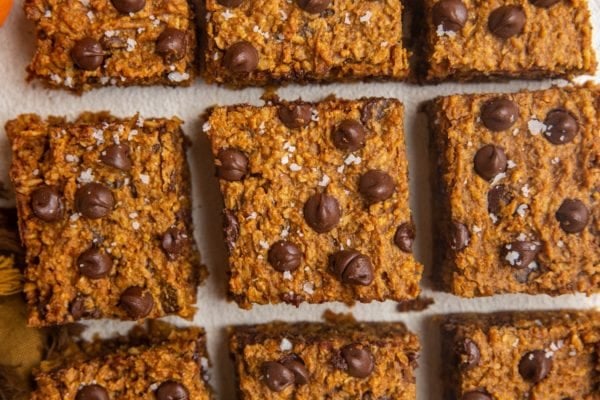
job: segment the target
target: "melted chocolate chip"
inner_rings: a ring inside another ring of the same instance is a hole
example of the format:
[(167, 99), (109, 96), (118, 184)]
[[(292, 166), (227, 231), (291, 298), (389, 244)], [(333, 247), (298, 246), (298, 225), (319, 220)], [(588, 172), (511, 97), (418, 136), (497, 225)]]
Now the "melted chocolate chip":
[(310, 376), (307, 370), (304, 362), (297, 354), (291, 354), (285, 357), (280, 360), (280, 363), (294, 373), (295, 381), (295, 385), (303, 385), (308, 383), (310, 379)]
[(468, 245), (470, 238), (470, 234), (467, 228), (463, 223), (453, 222), (450, 228), (450, 248), (455, 251), (459, 251), (463, 249)]
[(475, 342), (468, 338), (465, 338), (457, 344), (456, 352), (459, 358), (459, 363), (460, 367), (464, 370), (468, 370), (473, 368), (479, 365), (481, 355), (479, 348)]
[(100, 279), (107, 276), (112, 268), (113, 264), (112, 258), (107, 255), (96, 248), (90, 248), (80, 255), (77, 260), (77, 264), (79, 271), (82, 275), (92, 279)]
[(263, 371), (263, 376), (267, 385), (272, 391), (279, 392), (283, 390), (290, 385), (294, 384), (295, 380), (295, 376), (293, 372), (278, 362), (273, 361), (269, 361), (264, 363), (262, 367)]
[(35, 189), (31, 194), (30, 204), (33, 212), (36, 217), (46, 222), (54, 222), (62, 219), (64, 212), (63, 202), (57, 189), (50, 186), (44, 185)]
[(233, 148), (221, 149), (217, 156), (218, 165), (217, 166), (217, 176), (222, 179), (229, 181), (239, 181), (243, 179), (248, 172), (248, 166), (249, 162), (247, 156), (240, 150)]
[(245, 0), (217, 0), (218, 3), (223, 6), (229, 8), (236, 8), (240, 6), (244, 1)]
[(547, 356), (545, 351), (541, 350), (535, 350), (525, 354), (521, 359), (519, 363), (519, 373), (525, 380), (533, 383), (537, 383), (544, 379), (549, 374), (552, 367), (552, 358)]
[(530, 241), (514, 241), (503, 246), (502, 251), (502, 258), (506, 261), (513, 267), (519, 269), (527, 268), (534, 261), (541, 248), (540, 242)]
[(360, 122), (356, 120), (346, 119), (340, 123), (332, 135), (332, 140), (336, 148), (344, 151), (353, 152), (363, 148), (365, 144), (366, 134), (364, 127)]
[(492, 400), (492, 397), (486, 393), (479, 391), (469, 391), (471, 392), (467, 392), (463, 395), (461, 399), (464, 400)]
[(240, 228), (239, 223), (233, 211), (224, 208), (223, 213), (223, 230), (226, 244), (230, 253), (232, 251), (239, 236)]
[(369, 349), (358, 344), (351, 344), (342, 348), (340, 352), (343, 359), (344, 359), (347, 366), (346, 371), (349, 375), (358, 378), (366, 378), (371, 374), (374, 368), (374, 359), (372, 354)]
[(441, 0), (434, 5), (432, 11), (433, 24), (436, 28), (441, 25), (444, 31), (449, 32), (456, 32), (461, 30), (464, 26), (467, 20), (468, 15), (467, 8), (461, 0)]
[(187, 390), (184, 385), (178, 382), (172, 381), (167, 381), (160, 384), (155, 393), (157, 400), (189, 400), (189, 394)]
[(312, 115), (312, 108), (310, 104), (301, 103), (295, 102), (297, 103), (282, 104), (278, 106), (278, 117), (285, 126), (291, 129), (296, 129), (304, 127), (310, 123)]
[(568, 233), (578, 233), (584, 230), (589, 220), (589, 210), (581, 200), (577, 199), (565, 199), (557, 211), (555, 216), (563, 230)]
[(572, 114), (566, 110), (562, 109), (556, 109), (548, 113), (543, 124), (547, 127), (547, 131), (544, 133), (544, 137), (553, 144), (558, 145), (564, 144), (572, 141), (577, 135), (579, 128), (578, 122)]
[(70, 310), (71, 315), (75, 321), (79, 320), (86, 314), (85, 303), (85, 297), (81, 295), (78, 295), (71, 303), (69, 307), (69, 312)]
[(513, 195), (508, 189), (505, 185), (497, 185), (488, 191), (488, 212), (495, 215), (499, 214), (502, 208), (509, 204), (513, 199)]
[(506, 5), (507, 6), (502, 6), (494, 10), (490, 15), (488, 21), (488, 29), (496, 36), (503, 39), (507, 39), (522, 33), (526, 20), (526, 16), (523, 10), (520, 6)]
[(497, 132), (506, 130), (513, 126), (519, 117), (519, 108), (516, 103), (506, 98), (499, 97), (488, 101), (481, 107), (481, 120), (484, 125), (485, 126), (492, 131)]
[(92, 385), (87, 385), (80, 388), (77, 393), (75, 399), (78, 400), (108, 400), (110, 399), (108, 391), (103, 387), (97, 384), (90, 384)]
[(363, 174), (360, 178), (358, 187), (359, 191), (365, 200), (370, 204), (371, 204), (387, 200), (392, 196), (395, 191), (395, 184), (393, 178), (386, 172), (379, 170), (370, 170)]
[(101, 43), (94, 39), (89, 37), (87, 37), (75, 42), (70, 54), (73, 61), (79, 69), (88, 70), (95, 70), (103, 64), (105, 53)]
[(484, 179), (489, 181), (499, 174), (505, 172), (507, 168), (507, 158), (503, 149), (494, 145), (489, 144), (480, 148), (477, 152), (474, 158), (474, 167), (476, 172)]
[(335, 227), (339, 223), (341, 216), (341, 211), (339, 203), (334, 197), (323, 193), (317, 193), (308, 198), (303, 209), (304, 217), (308, 225), (314, 230), (319, 233), (324, 233), (329, 231)]
[(369, 257), (353, 249), (349, 249), (345, 250), (340, 250), (329, 257), (329, 267), (333, 274), (343, 283), (366, 286), (372, 283), (374, 276), (372, 263)]
[(530, 2), (534, 5), (538, 7), (547, 8), (551, 7), (552, 5), (556, 4), (562, 0), (530, 0)]
[(223, 59), (224, 66), (233, 73), (249, 73), (254, 71), (258, 67), (259, 57), (258, 51), (256, 49), (252, 44), (246, 41), (241, 41), (234, 44), (228, 48)]
[(167, 256), (170, 260), (174, 260), (180, 256), (183, 252), (186, 246), (188, 238), (186, 234), (180, 230), (174, 227), (171, 227), (164, 233), (161, 242), (161, 246)]
[(281, 240), (272, 245), (268, 253), (268, 260), (272, 267), (279, 272), (292, 271), (296, 270), (300, 266), (303, 256), (302, 251), (292, 242)]
[(115, 202), (111, 190), (99, 183), (92, 182), (86, 184), (77, 190), (75, 194), (75, 206), (78, 212), (82, 214), (85, 217), (91, 219), (96, 219), (101, 218), (107, 215), (112, 211)]
[(125, 171), (129, 171), (132, 166), (132, 162), (130, 156), (130, 149), (128, 145), (124, 144), (113, 144), (106, 148), (101, 154), (100, 160), (105, 164), (112, 167)]
[(175, 28), (166, 28), (157, 38), (155, 50), (157, 54), (161, 55), (167, 64), (173, 63), (185, 57), (187, 49), (187, 36), (186, 32)]
[(402, 251), (407, 253), (411, 253), (414, 240), (416, 235), (414, 225), (411, 223), (403, 223), (398, 227), (394, 236), (394, 242)]
[(143, 9), (146, 3), (146, 0), (111, 0), (112, 4), (116, 10), (123, 14), (135, 13)]
[(314, 14), (318, 14), (324, 11), (329, 5), (332, 0), (296, 0), (297, 5), (306, 12)]
[(154, 301), (152, 295), (148, 292), (144, 291), (144, 289), (138, 286), (133, 286), (126, 289), (120, 296), (120, 307), (133, 319), (138, 319), (143, 318), (150, 314), (154, 305)]

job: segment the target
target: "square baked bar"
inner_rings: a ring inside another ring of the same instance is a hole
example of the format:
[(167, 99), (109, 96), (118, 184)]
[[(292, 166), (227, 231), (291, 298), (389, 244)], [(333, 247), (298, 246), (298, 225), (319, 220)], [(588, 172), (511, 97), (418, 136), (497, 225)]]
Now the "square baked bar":
[(488, 314), (451, 315), (445, 319), (441, 329), (442, 341), (442, 373), (444, 382), (445, 398), (461, 400), (510, 400), (514, 399), (551, 400), (598, 400), (600, 393), (600, 314), (596, 311), (575, 311), (565, 310), (549, 312), (507, 312)]
[(268, 83), (353, 80), (372, 78), (403, 80), (409, 74), (408, 53), (403, 42), (402, 4), (401, 0), (374, 1), (332, 0), (206, 0), (206, 43), (204, 55), (204, 78), (209, 82), (223, 83), (232, 86), (263, 85)]
[(35, 54), (28, 68), (29, 78), (39, 79), (51, 88), (64, 88), (80, 92), (96, 87), (111, 85), (123, 86), (140, 85), (189, 85), (193, 79), (195, 68), (195, 53), (196, 45), (194, 13), (188, 0), (25, 0), (24, 7), (27, 18), (35, 24)]
[(505, 94), (458, 95), (438, 98), (427, 105), (431, 134), (431, 149), (433, 178), (436, 264), (439, 268), (443, 287), (454, 294), (465, 297), (484, 296), (502, 293), (520, 293), (556, 295), (575, 292), (596, 293), (600, 291), (600, 139), (600, 87), (591, 85)]
[(264, 325), (233, 327), (230, 336), (230, 350), (237, 374), (240, 400), (261, 399), (293, 399), (298, 400), (321, 399), (335, 399), (344, 400), (357, 399), (370, 400), (381, 399), (416, 400), (416, 384), (415, 373), (419, 351), (418, 338), (401, 323), (354, 323), (350, 322), (324, 323), (301, 323), (289, 324), (278, 322)]
[(211, 140), (225, 205), (225, 236), (230, 252), (230, 295), (244, 308), (256, 304), (342, 301), (346, 303), (413, 299), (418, 295), (422, 266), (414, 260), (411, 250), (415, 234), (409, 207), (407, 164), (404, 141), (402, 103), (393, 99), (373, 98), (351, 101), (329, 98), (319, 103), (279, 102), (259, 107), (242, 105), (212, 108), (204, 128)]
[(425, 14), (427, 80), (438, 81), (450, 79), (459, 80), (478, 80), (496, 77), (532, 78), (570, 77), (581, 74), (594, 74), (596, 70), (596, 60), (592, 45), (592, 29), (587, 0), (424, 0)]
[(7, 123), (6, 128), (13, 152), (10, 175), (15, 187), (21, 237), (26, 250), (25, 290), (29, 306), (29, 325), (36, 326), (68, 323), (83, 318), (104, 318), (137, 319), (174, 314), (187, 318), (193, 317), (197, 285), (206, 275), (205, 268), (200, 266), (192, 232), (189, 172), (185, 152), (185, 139), (179, 119), (118, 119), (105, 113), (84, 113), (72, 122), (54, 116), (44, 120), (35, 115), (23, 115)]
[(206, 338), (204, 330), (200, 328), (175, 328), (165, 323), (154, 321), (144, 328), (137, 327), (127, 336), (106, 340), (102, 340), (71, 342), (43, 363), (35, 375), (35, 389), (31, 396), (31, 400), (107, 400), (111, 399), (128, 400), (150, 399), (155, 400), (208, 400), (213, 398), (211, 389), (207, 381), (208, 356), (206, 350)]

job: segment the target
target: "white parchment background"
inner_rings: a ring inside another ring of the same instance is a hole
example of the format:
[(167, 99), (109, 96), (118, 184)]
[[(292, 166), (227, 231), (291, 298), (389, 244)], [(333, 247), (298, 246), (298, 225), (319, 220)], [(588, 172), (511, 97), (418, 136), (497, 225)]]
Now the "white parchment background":
[[(205, 327), (208, 333), (209, 351), (213, 364), (211, 381), (221, 399), (235, 399), (233, 369), (228, 356), (224, 327), (233, 324), (260, 323), (278, 319), (289, 321), (320, 320), (323, 311), (328, 308), (338, 312), (352, 312), (360, 320), (404, 321), (411, 329), (419, 334), (423, 346), (417, 380), (419, 399), (441, 400), (440, 383), (438, 378), (439, 358), (438, 335), (431, 321), (431, 315), (468, 311), (491, 311), (507, 309), (544, 309), (600, 307), (600, 295), (590, 297), (571, 295), (553, 298), (542, 296), (508, 295), (469, 300), (431, 291), (427, 277), (423, 281), (424, 294), (434, 297), (435, 305), (421, 313), (398, 313), (394, 302), (362, 304), (349, 308), (342, 304), (303, 305), (298, 308), (288, 305), (256, 306), (250, 311), (242, 310), (225, 299), (226, 263), (224, 247), (221, 237), (220, 198), (207, 139), (201, 132), (199, 116), (207, 107), (217, 104), (225, 105), (243, 102), (260, 104), (261, 89), (230, 90), (198, 82), (190, 88), (175, 89), (159, 87), (118, 89), (114, 88), (100, 89), (79, 97), (62, 91), (49, 91), (36, 84), (25, 84), (25, 68), (33, 53), (33, 26), (24, 18), (21, 1), (17, 1), (7, 22), (0, 30), (0, 126), (20, 113), (33, 112), (43, 115), (64, 115), (72, 117), (85, 110), (94, 111), (107, 110), (118, 116), (129, 116), (139, 112), (144, 117), (177, 115), (185, 121), (184, 129), (193, 142), (189, 155), (193, 180), (195, 234), (204, 262), (211, 272), (208, 282), (199, 288), (198, 309), (193, 324)], [(422, 87), (397, 83), (341, 84), (322, 86), (290, 86), (279, 90), (279, 96), (289, 99), (300, 97), (307, 100), (317, 100), (332, 93), (342, 98), (358, 98), (364, 96), (396, 97), (406, 105), (406, 130), (411, 186), (411, 204), (418, 231), (415, 253), (417, 258), (426, 265), (426, 273), (431, 270), (431, 256), (430, 223), (426, 120), (416, 112), (420, 103), (436, 96), (462, 92), (513, 91), (526, 88), (537, 89), (549, 87), (551, 82), (517, 82), (461, 85), (451, 84)], [(92, 330), (108, 335), (125, 331), (131, 324), (106, 321), (92, 323)], [(10, 153), (5, 135), (0, 131), (0, 180), (6, 182)], [(594, 36), (595, 49), (600, 58), (600, 0), (590, 0), (595, 27)], [(181, 325), (188, 322), (173, 318), (168, 318)], [(600, 73), (596, 73), (596, 80), (600, 80)]]

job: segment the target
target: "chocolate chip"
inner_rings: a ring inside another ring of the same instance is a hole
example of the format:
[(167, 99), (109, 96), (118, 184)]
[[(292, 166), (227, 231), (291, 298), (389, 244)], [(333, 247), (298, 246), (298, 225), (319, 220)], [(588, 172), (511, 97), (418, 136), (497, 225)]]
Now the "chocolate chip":
[(278, 106), (278, 117), (285, 126), (291, 129), (296, 129), (304, 127), (310, 123), (312, 115), (312, 109), (310, 104), (296, 102), (294, 103), (282, 104)]
[(157, 54), (162, 56), (166, 63), (173, 63), (185, 57), (187, 49), (187, 36), (186, 32), (175, 28), (166, 28), (157, 38), (155, 50)]
[(547, 140), (553, 144), (558, 145), (564, 144), (572, 141), (578, 133), (579, 127), (577, 120), (571, 113), (564, 109), (556, 109), (549, 112), (546, 117), (544, 124), (547, 128), (547, 131), (543, 134)]
[(226, 244), (230, 253), (232, 251), (239, 236), (240, 228), (239, 223), (233, 211), (224, 208), (223, 213), (223, 230)]
[(269, 361), (264, 363), (262, 367), (263, 373), (264, 378), (267, 385), (272, 391), (279, 392), (283, 390), (290, 385), (294, 384), (295, 380), (295, 376), (293, 372), (278, 362), (273, 361)]
[(464, 370), (468, 370), (473, 368), (479, 365), (480, 359), (480, 350), (476, 343), (469, 338), (465, 338), (457, 344), (456, 352), (459, 358), (459, 363), (460, 367)]
[(513, 267), (519, 269), (527, 268), (535, 259), (541, 248), (540, 242), (530, 241), (514, 241), (503, 246), (502, 251), (502, 257)]
[(161, 242), (161, 246), (164, 251), (170, 260), (174, 260), (183, 253), (187, 243), (188, 238), (186, 234), (180, 230), (174, 227), (171, 227), (164, 233)]
[(50, 186), (44, 185), (35, 189), (31, 194), (30, 204), (33, 212), (36, 217), (46, 222), (54, 222), (62, 219), (64, 212), (63, 202), (57, 189)]
[(227, 148), (219, 151), (217, 158), (218, 163), (217, 168), (217, 176), (222, 179), (229, 181), (241, 181), (248, 172), (248, 166), (249, 162), (247, 156), (240, 150), (232, 148)]
[(467, 20), (468, 12), (467, 14), (467, 9), (463, 2), (459, 0), (442, 0), (433, 5), (432, 14), (433, 23), (436, 28), (441, 25), (444, 31), (449, 32), (453, 32), (460, 31), (464, 26)]
[(103, 64), (105, 53), (101, 43), (94, 39), (89, 37), (86, 37), (75, 42), (70, 54), (73, 61), (79, 69), (88, 70), (95, 70)]
[(551, 7), (552, 5), (556, 4), (562, 0), (530, 0), (530, 2), (534, 5), (538, 7), (547, 8)]
[(370, 170), (363, 174), (360, 178), (358, 187), (359, 191), (366, 201), (371, 204), (384, 201), (391, 197), (395, 191), (395, 184), (393, 178), (387, 173), (380, 170)]
[(344, 151), (353, 152), (364, 147), (365, 143), (366, 135), (365, 129), (359, 121), (350, 119), (347, 119), (342, 121), (332, 135), (332, 140), (336, 148)]
[(535, 350), (525, 354), (521, 359), (519, 363), (519, 373), (525, 380), (533, 383), (537, 383), (544, 379), (549, 374), (552, 367), (552, 358), (547, 356), (546, 352), (542, 350)]
[(394, 236), (394, 242), (403, 252), (410, 253), (412, 252), (412, 248), (415, 237), (415, 229), (413, 223), (403, 223), (398, 227)]
[(224, 66), (232, 72), (237, 73), (249, 73), (253, 71), (258, 67), (259, 57), (258, 51), (256, 49), (252, 44), (246, 41), (241, 41), (234, 44), (228, 48), (223, 59)]
[(333, 274), (343, 283), (366, 286), (372, 283), (374, 276), (372, 263), (369, 257), (353, 249), (349, 249), (345, 250), (340, 250), (329, 257), (329, 267)]
[(117, 11), (124, 14), (134, 13), (139, 11), (143, 9), (146, 3), (146, 0), (111, 0), (111, 2)]
[(467, 392), (462, 396), (461, 400), (493, 400), (491, 396), (486, 393), (479, 391), (469, 391), (471, 392)]
[(351, 376), (362, 379), (368, 377), (372, 372), (374, 368), (374, 359), (372, 354), (369, 349), (358, 344), (351, 344), (342, 348), (340, 352), (347, 365), (346, 372)]
[(494, 145), (488, 144), (478, 150), (474, 158), (474, 166), (476, 173), (486, 180), (491, 180), (500, 173), (506, 172), (507, 167), (507, 158), (503, 149)]
[(513, 36), (519, 35), (523, 30), (526, 20), (526, 16), (523, 10), (520, 6), (506, 5), (507, 6), (502, 6), (494, 10), (490, 15), (488, 21), (488, 29), (496, 36), (503, 39), (507, 39)]
[(503, 131), (508, 129), (514, 125), (519, 116), (519, 108), (516, 103), (506, 98), (499, 97), (490, 100), (483, 104), (481, 108), (481, 120), (484, 125), (485, 126), (492, 131), (497, 132)]
[(330, 4), (331, 0), (296, 0), (297, 5), (306, 12), (314, 14), (318, 14), (324, 11)]
[(90, 384), (92, 385), (87, 385), (80, 388), (77, 393), (75, 399), (78, 400), (109, 400), (110, 398), (107, 390), (103, 387), (97, 384)]
[(217, 0), (218, 4), (228, 8), (236, 8), (240, 6), (243, 2), (245, 0)]
[(509, 204), (513, 199), (513, 195), (508, 189), (505, 185), (497, 185), (488, 191), (488, 212), (495, 215), (499, 214), (502, 208)]
[(468, 245), (470, 238), (470, 234), (467, 228), (463, 223), (453, 222), (450, 228), (450, 248), (455, 251), (459, 251), (463, 249)]
[(292, 242), (281, 240), (272, 245), (268, 253), (268, 261), (275, 270), (281, 272), (296, 270), (300, 265), (303, 257), (302, 251)]
[(188, 392), (184, 385), (178, 382), (172, 381), (167, 381), (160, 384), (155, 393), (157, 400), (188, 400), (189, 396)]
[(297, 354), (291, 354), (283, 358), (280, 361), (281, 364), (293, 372), (295, 379), (295, 385), (303, 385), (308, 383), (310, 378), (309, 374), (307, 370), (304, 362)]
[(112, 268), (113, 264), (112, 258), (107, 255), (96, 248), (92, 247), (81, 254), (77, 260), (77, 265), (81, 274), (91, 279), (100, 279), (107, 276)]
[(341, 216), (341, 211), (339, 203), (334, 197), (323, 193), (317, 193), (308, 198), (303, 209), (304, 217), (308, 225), (315, 231), (319, 233), (324, 233), (329, 231), (335, 227), (339, 223)]
[(74, 320), (79, 320), (86, 314), (85, 303), (85, 297), (81, 295), (78, 295), (71, 303), (69, 307), (69, 310)]
[(145, 317), (150, 314), (154, 305), (154, 301), (152, 296), (149, 292), (145, 292), (144, 289), (138, 286), (133, 286), (126, 289), (120, 296), (120, 307), (125, 310), (128, 315), (134, 319), (139, 319)]
[(589, 210), (581, 200), (577, 199), (565, 199), (557, 211), (555, 216), (563, 230), (568, 233), (578, 233), (584, 230), (589, 220)]
[(101, 154), (100, 160), (105, 164), (112, 167), (125, 171), (129, 171), (132, 166), (132, 162), (130, 156), (130, 149), (128, 145), (124, 144), (113, 144), (106, 148)]
[(77, 190), (75, 194), (75, 206), (78, 212), (82, 214), (85, 217), (91, 219), (96, 219), (101, 218), (107, 215), (112, 211), (115, 202), (111, 190), (99, 183), (92, 182), (86, 184)]

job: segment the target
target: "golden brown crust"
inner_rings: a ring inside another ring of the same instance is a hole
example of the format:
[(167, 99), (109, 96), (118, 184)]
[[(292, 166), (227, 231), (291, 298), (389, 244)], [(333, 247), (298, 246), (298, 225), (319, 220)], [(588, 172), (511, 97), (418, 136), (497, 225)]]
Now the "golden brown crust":
[[(276, 0), (263, 1), (255, 0), (246, 0), (238, 7), (229, 9), (218, 4), (217, 0), (206, 0), (206, 46), (203, 63), (205, 67), (202, 75), (206, 81), (226, 84), (232, 86), (264, 85), (270, 83), (353, 80), (372, 78), (402, 80), (409, 75), (408, 53), (403, 43), (402, 32), (402, 5), (400, 0), (391, 0), (379, 2), (360, 2), (345, 0), (332, 2), (327, 9), (320, 14), (311, 14), (301, 10), (296, 1)], [(223, 64), (223, 58), (226, 50), (237, 41), (248, 41), (258, 50), (259, 58), (258, 68), (250, 74), (238, 74), (230, 72)]]
[[(312, 104), (313, 118), (307, 128), (289, 129), (278, 118), (277, 105), (217, 107), (211, 111), (205, 129), (211, 140), (213, 153), (217, 155), (221, 149), (232, 147), (242, 150), (249, 159), (249, 172), (244, 180), (234, 182), (219, 180), (226, 207), (239, 223), (239, 238), (234, 242), (229, 259), (231, 270), (229, 289), (235, 300), (244, 308), (256, 304), (341, 301), (347, 303), (389, 299), (402, 300), (414, 298), (418, 295), (422, 266), (414, 260), (412, 254), (401, 251), (394, 243), (394, 235), (398, 226), (411, 221), (408, 199), (407, 162), (404, 143), (402, 104), (394, 99), (372, 98), (352, 101), (332, 99)], [(347, 247), (354, 248), (370, 257), (374, 267), (374, 280), (368, 287), (341, 283), (328, 269), (328, 256), (334, 252)], [(317, 234), (304, 220), (303, 206), (308, 197), (317, 192), (325, 192), (338, 200), (343, 214), (338, 225), (328, 233)], [(381, 169), (391, 174), (397, 189), (390, 199), (368, 206), (358, 191), (358, 178), (369, 169)], [(366, 147), (353, 153), (347, 153), (334, 147), (331, 140), (331, 133), (341, 121), (348, 118), (360, 120), (367, 130)], [(268, 261), (268, 249), (274, 243), (284, 238), (297, 244), (304, 255), (300, 267), (289, 275), (275, 271)]]
[[(121, 293), (130, 286), (141, 286), (150, 292), (154, 300), (154, 306), (148, 318), (174, 313), (189, 319), (194, 315), (197, 283), (206, 277), (206, 269), (200, 265), (192, 230), (189, 173), (185, 155), (185, 138), (178, 119), (118, 119), (106, 113), (85, 113), (71, 123), (62, 118), (51, 117), (46, 120), (34, 115), (24, 115), (7, 123), (6, 130), (13, 149), (13, 159), (10, 174), (16, 190), (21, 236), (27, 252), (27, 261), (25, 290), (29, 305), (29, 325), (36, 326), (65, 323), (75, 321), (71, 308), (76, 299), (80, 298), (80, 317), (95, 318), (105, 317), (129, 319), (128, 314), (118, 306)], [(115, 199), (115, 207), (106, 217), (91, 220), (80, 215), (75, 208), (74, 199), (77, 188), (87, 181), (99, 182), (110, 188)], [(58, 222), (47, 223), (35, 216), (30, 205), (32, 191), (44, 184), (56, 187), (63, 198), (64, 214)], [(93, 244), (112, 257), (113, 267), (107, 277), (92, 280), (78, 273), (76, 259)], [(132, 164), (131, 170), (123, 171), (100, 162), (101, 153), (110, 145), (117, 142), (129, 145)], [(161, 236), (171, 227), (177, 227), (188, 236), (179, 257), (171, 261), (161, 247)]]
[[(28, 68), (29, 78), (41, 79), (47, 87), (67, 89), (80, 92), (96, 87), (111, 85), (121, 86), (162, 84), (172, 86), (189, 85), (193, 80), (195, 73), (196, 41), (195, 18), (191, 3), (186, 0), (149, 0), (141, 11), (129, 15), (119, 13), (109, 0), (25, 0), (24, 7), (27, 18), (35, 24), (36, 34), (36, 51), (32, 61)], [(76, 67), (70, 55), (75, 42), (85, 37), (90, 37), (103, 43), (113, 43), (102, 47), (108, 53), (101, 68), (91, 71), (85, 71)], [(167, 27), (180, 29), (187, 33), (187, 47), (185, 57), (173, 63), (165, 62), (161, 56), (155, 52), (157, 38)]]
[[(263, 325), (233, 327), (230, 334), (230, 349), (238, 377), (240, 400), (262, 398), (271, 400), (282, 399), (308, 400), (313, 399), (385, 399), (412, 400), (416, 399), (415, 369), (420, 348), (418, 338), (406, 329), (402, 323), (355, 323), (339, 322), (335, 324), (303, 323), (288, 324), (280, 322)], [(295, 354), (302, 359), (310, 376), (307, 384), (300, 386), (292, 385), (280, 392), (274, 392), (265, 384), (261, 369), (264, 362), (277, 360), (289, 354)], [(336, 367), (336, 358), (341, 348), (353, 343), (359, 343), (370, 350), (373, 356), (375, 365), (373, 372), (365, 379), (355, 378)]]
[[(440, 269), (439, 275), (446, 290), (464, 297), (485, 296), (500, 293), (559, 294), (575, 292), (598, 293), (600, 286), (600, 168), (600, 143), (598, 139), (600, 88), (590, 85), (583, 87), (554, 88), (535, 92), (524, 91), (512, 94), (457, 95), (436, 99), (427, 106), (432, 135), (431, 146), (434, 199), (436, 264)], [(537, 131), (549, 111), (562, 106), (578, 119), (579, 131), (572, 142), (556, 146)], [(513, 126), (505, 132), (490, 132), (480, 121), (480, 109), (485, 102), (498, 96), (507, 98), (517, 103), (520, 114)], [(474, 169), (474, 154), (487, 143), (501, 146), (514, 165), (507, 169), (505, 177), (492, 184), (478, 176)], [(568, 234), (561, 228), (555, 214), (565, 198), (581, 199), (589, 210), (589, 221), (582, 233)], [(517, 269), (510, 265), (501, 253), (502, 245), (525, 238), (542, 243), (534, 268)], [(488, 191), (497, 184), (504, 184), (513, 199), (496, 215), (489, 214)], [(466, 248), (457, 252), (451, 249), (451, 225), (455, 222), (463, 224), (468, 228), (470, 239)]]
[[(600, 313), (594, 311), (586, 312), (562, 310), (551, 312), (507, 312), (488, 314), (453, 315), (446, 317), (442, 326), (442, 368), (446, 394), (450, 398), (460, 399), (464, 393), (474, 390), (483, 390), (498, 400), (523, 398), (592, 400), (597, 398), (597, 386), (600, 382), (600, 365), (598, 361), (600, 346)], [(523, 378), (519, 371), (519, 363), (524, 354), (536, 350), (543, 350), (548, 358), (552, 358), (552, 366), (547, 377), (534, 385)], [(470, 368), (460, 367), (461, 353), (455, 349), (464, 349), (465, 339), (474, 342), (480, 352), (479, 361)]]
[[(426, 13), (427, 81), (437, 81), (450, 79), (461, 80), (479, 80), (489, 78), (502, 77), (529, 78), (571, 77), (582, 74), (594, 74), (596, 70), (596, 60), (592, 44), (592, 30), (587, 0), (569, 0), (561, 1), (549, 8), (537, 7), (528, 0), (462, 0), (468, 10), (468, 19), (461, 31), (443, 34), (432, 20), (432, 8), (439, 0), (424, 0)], [(492, 35), (488, 28), (488, 17), (492, 11), (501, 6), (514, 4), (523, 8), (527, 21), (521, 34), (505, 40)]]

